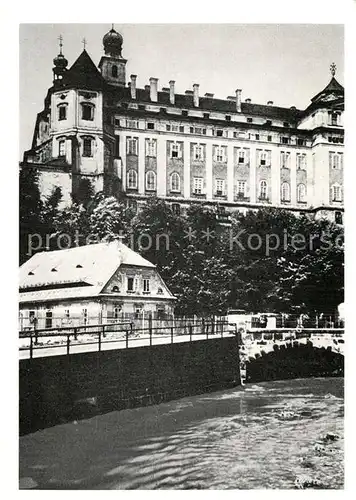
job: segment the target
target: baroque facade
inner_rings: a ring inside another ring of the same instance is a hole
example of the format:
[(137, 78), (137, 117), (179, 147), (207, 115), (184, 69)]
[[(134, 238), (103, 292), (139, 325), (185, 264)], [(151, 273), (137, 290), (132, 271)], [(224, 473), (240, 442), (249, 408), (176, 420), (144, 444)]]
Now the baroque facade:
[(135, 75), (131, 75), (128, 83), (125, 70), (127, 61), (122, 55), (123, 37), (112, 28), (103, 38), (104, 53), (97, 68), (85, 49), (70, 68), (62, 52), (54, 59), (53, 86), (48, 90), (43, 110), (38, 114), (31, 149), (25, 152), (21, 167), (35, 166), (39, 172), (41, 194), (46, 197), (56, 185), (62, 188), (63, 204), (67, 204), (90, 184), (94, 191), (125, 198), (130, 206), (138, 208), (152, 195), (165, 199), (177, 213), (193, 202), (215, 207), (221, 216), (235, 210), (244, 211), (265, 206), (279, 207), (316, 217), (327, 217), (341, 224), (343, 211), (344, 89), (335, 78), (335, 66), (331, 65), (332, 78), (325, 88), (315, 95), (306, 109), (277, 107), (270, 101), (264, 105), (242, 98), (241, 88), (225, 99), (216, 98), (210, 92), (200, 96), (198, 83), (183, 94), (176, 93), (174, 80), (159, 90), (157, 78), (152, 77), (144, 88), (137, 88)]

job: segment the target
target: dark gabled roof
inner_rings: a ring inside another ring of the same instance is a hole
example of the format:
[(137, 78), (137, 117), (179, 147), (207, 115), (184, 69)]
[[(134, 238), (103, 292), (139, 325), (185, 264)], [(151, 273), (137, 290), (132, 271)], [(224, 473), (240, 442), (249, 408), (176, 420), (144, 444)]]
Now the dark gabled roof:
[[(175, 105), (170, 104), (170, 93), (161, 91), (157, 93), (157, 102), (150, 101), (150, 90), (137, 88), (136, 91), (136, 99), (131, 99), (130, 87), (112, 89), (115, 97), (127, 102), (144, 103), (156, 105), (164, 107), (175, 107), (188, 110), (193, 109), (205, 112), (217, 112), (229, 114), (236, 113), (236, 104), (235, 100), (228, 100), (205, 97), (199, 97), (199, 108), (194, 106), (193, 95), (189, 94), (175, 94)], [(302, 115), (302, 111), (295, 108), (286, 108), (270, 105), (263, 105), (259, 104), (242, 102), (240, 111), (244, 114), (254, 116), (261, 116), (267, 119), (277, 119), (293, 123)]]
[(311, 99), (313, 103), (317, 101), (321, 98), (328, 94), (334, 93), (337, 95), (344, 95), (344, 88), (333, 76), (329, 83), (324, 89)]
[(84, 50), (70, 68), (65, 72), (61, 81), (61, 87), (68, 87), (75, 86), (90, 89), (99, 89), (103, 87), (104, 83), (104, 79), (96, 66), (88, 54), (84, 48)]

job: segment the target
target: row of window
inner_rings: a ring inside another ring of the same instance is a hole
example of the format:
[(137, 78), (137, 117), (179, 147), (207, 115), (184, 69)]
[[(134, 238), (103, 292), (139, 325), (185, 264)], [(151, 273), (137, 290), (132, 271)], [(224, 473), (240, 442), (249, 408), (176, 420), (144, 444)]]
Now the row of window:
[[(87, 121), (93, 121), (94, 119), (95, 109), (95, 105), (91, 103), (81, 103), (81, 119)], [(68, 104), (66, 103), (61, 103), (57, 105), (58, 113), (58, 120), (61, 121), (67, 120), (68, 112)]]
[[(174, 193), (181, 193), (181, 180), (180, 176), (177, 172), (173, 172), (170, 176), (170, 191)], [(147, 171), (145, 177), (145, 189), (148, 191), (156, 191), (156, 173), (153, 171)], [(137, 189), (138, 185), (138, 176), (137, 171), (132, 169), (127, 172), (127, 185), (128, 189)], [(197, 195), (204, 194), (204, 179), (201, 177), (193, 177), (193, 193)], [(226, 181), (223, 179), (215, 179), (215, 189), (214, 194), (217, 196), (226, 196)], [(245, 198), (247, 194), (247, 181), (237, 181), (237, 198)], [(281, 201), (290, 201), (290, 185), (287, 181), (281, 184)], [(297, 202), (306, 202), (306, 188), (305, 184), (301, 183), (297, 185)], [(267, 181), (264, 180), (260, 182), (259, 189), (259, 198), (266, 199), (267, 197), (268, 188)], [(334, 201), (341, 201), (341, 186), (335, 183), (332, 187), (332, 197)]]

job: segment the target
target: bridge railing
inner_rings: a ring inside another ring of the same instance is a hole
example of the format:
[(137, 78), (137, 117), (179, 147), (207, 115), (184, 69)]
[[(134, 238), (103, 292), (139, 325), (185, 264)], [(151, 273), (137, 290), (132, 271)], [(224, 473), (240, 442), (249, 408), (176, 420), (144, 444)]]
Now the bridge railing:
[(242, 334), (242, 338), (259, 341), (294, 340), (304, 338), (311, 338), (317, 336), (331, 335), (337, 337), (342, 337), (344, 334), (344, 328), (294, 328), (296, 329), (288, 328), (279, 328), (269, 329), (261, 328), (259, 329), (250, 329)]
[(30, 358), (41, 355), (40, 350), (59, 349), (61, 354), (70, 354), (81, 351), (81, 347), (91, 351), (100, 351), (106, 348), (113, 349), (156, 345), (160, 343), (172, 343), (184, 341), (191, 342), (196, 340), (232, 336), (226, 321), (206, 321), (182, 322), (172, 321), (170, 325), (167, 321), (166, 326), (140, 328), (136, 328), (132, 322), (113, 324), (84, 325), (80, 326), (33, 330), (29, 332), (28, 330), (19, 332), (20, 351), (26, 351)]

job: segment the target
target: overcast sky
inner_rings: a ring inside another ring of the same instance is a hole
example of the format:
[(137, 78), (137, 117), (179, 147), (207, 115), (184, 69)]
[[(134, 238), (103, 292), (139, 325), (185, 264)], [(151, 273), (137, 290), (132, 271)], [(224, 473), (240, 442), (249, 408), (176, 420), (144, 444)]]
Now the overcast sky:
[[(299, 25), (285, 24), (279, 25), (185, 24), (175, 25), (115, 24), (115, 28), (124, 38), (123, 55), (127, 60), (127, 81), (131, 73), (138, 75), (137, 86), (142, 87), (149, 83), (150, 76), (159, 78), (159, 89), (167, 85), (170, 79), (176, 80), (176, 91), (183, 93), (195, 83), (200, 83), (200, 96), (209, 91), (222, 99), (233, 94), (236, 88), (242, 88), (242, 99), (251, 98), (253, 102), (264, 104), (269, 100), (280, 106), (305, 108), (312, 97), (326, 86), (331, 77), (329, 67), (333, 61), (337, 66), (336, 79), (344, 85), (343, 25)], [(63, 52), (71, 66), (83, 49), (82, 38), (87, 40), (86, 49), (96, 65), (103, 54), (102, 37), (111, 28), (111, 24), (21, 24), (20, 29), (20, 154), (30, 148), (36, 115), (42, 109), (45, 95), (52, 82), (53, 59), (59, 52), (58, 35), (63, 35)]]

